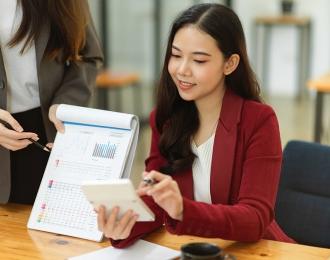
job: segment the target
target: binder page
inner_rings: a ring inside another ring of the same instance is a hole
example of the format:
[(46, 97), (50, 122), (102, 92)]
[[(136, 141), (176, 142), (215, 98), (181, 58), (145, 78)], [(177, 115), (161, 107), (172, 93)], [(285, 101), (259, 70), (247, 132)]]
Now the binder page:
[[(121, 178), (122, 173), (130, 146), (134, 131), (129, 129), (113, 127), (103, 125), (99, 126), (91, 124), (86, 124), (87, 120), (82, 124), (75, 122), (65, 122), (65, 134), (57, 133), (53, 148), (49, 158), (45, 172), (30, 217), (28, 224), (28, 228), (40, 230), (99, 241), (102, 239), (102, 233), (97, 230), (96, 214), (82, 193), (80, 186), (82, 181), (91, 180), (104, 180), (114, 178)], [(126, 114), (122, 114), (123, 121)]]
[(100, 126), (122, 128), (127, 129), (131, 129), (132, 120), (135, 116), (134, 115), (104, 110), (75, 106), (71, 105), (61, 104), (58, 108), (56, 114), (57, 118), (65, 122), (69, 122), (83, 124)]

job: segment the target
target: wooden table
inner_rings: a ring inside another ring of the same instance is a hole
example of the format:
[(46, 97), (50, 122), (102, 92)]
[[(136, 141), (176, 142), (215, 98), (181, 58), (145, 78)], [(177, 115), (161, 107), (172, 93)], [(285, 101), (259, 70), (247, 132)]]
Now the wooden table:
[[(10, 204), (0, 206), (0, 259), (12, 260), (17, 259), (23, 260), (30, 259), (61, 259), (82, 254), (105, 247), (109, 246), (108, 240), (100, 243), (38, 231), (26, 229), (26, 225), (30, 212), (31, 207), (21, 205)], [(175, 249), (179, 249), (181, 245), (189, 242), (200, 241), (205, 241), (215, 243), (230, 253), (235, 255), (238, 260), (251, 259), (255, 260), (262, 259), (304, 259), (308, 260), (321, 259), (326, 259), (330, 260), (330, 249), (312, 247), (294, 244), (290, 244), (266, 240), (262, 240), (257, 243), (242, 243), (217, 239), (205, 239), (189, 236), (177, 236), (167, 233), (163, 228), (147, 236), (146, 240)]]
[[(257, 72), (261, 79), (261, 82), (266, 90), (269, 84), (268, 80), (269, 78), (270, 52), (270, 34), (273, 27), (283, 26), (296, 28), (298, 32), (297, 49), (297, 55), (298, 59), (297, 64), (297, 90), (296, 95), (298, 99), (301, 99), (305, 91), (305, 83), (309, 74), (310, 58), (311, 18), (304, 16), (300, 17), (289, 15), (283, 15), (279, 16), (266, 16), (256, 17), (254, 21), (254, 54)], [(283, 42), (284, 46), (286, 44), (284, 40)], [(263, 29), (262, 32), (258, 29)]]
[(321, 142), (321, 138), (323, 130), (322, 128), (323, 108), (323, 104), (324, 94), (329, 93), (330, 93), (330, 73), (328, 73), (316, 79), (308, 81), (307, 85), (308, 85), (309, 88), (317, 91), (317, 93), (315, 105), (315, 113), (314, 134), (314, 141), (317, 142)]

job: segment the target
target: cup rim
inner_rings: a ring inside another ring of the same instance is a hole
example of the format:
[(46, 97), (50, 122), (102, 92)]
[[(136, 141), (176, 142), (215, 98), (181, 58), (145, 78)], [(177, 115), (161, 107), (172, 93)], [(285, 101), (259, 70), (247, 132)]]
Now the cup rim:
[(187, 243), (181, 246), (180, 251), (181, 249), (181, 253), (188, 257), (193, 257), (197, 259), (199, 258), (202, 259), (207, 255), (197, 255), (194, 253), (189, 252), (185, 251), (187, 248), (197, 246), (209, 246), (214, 248), (212, 249), (218, 250), (215, 252), (206, 256), (211, 257), (215, 257), (221, 255), (222, 251), (223, 251), (222, 248), (217, 245), (217, 244), (205, 242), (190, 242), (192, 243)]

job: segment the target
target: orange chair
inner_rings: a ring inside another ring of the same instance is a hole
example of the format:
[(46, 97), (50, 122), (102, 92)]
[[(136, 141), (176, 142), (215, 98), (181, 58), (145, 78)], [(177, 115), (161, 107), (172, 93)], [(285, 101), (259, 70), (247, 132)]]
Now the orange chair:
[(122, 100), (121, 91), (125, 88), (130, 87), (134, 87), (136, 94), (133, 100), (134, 104), (134, 114), (140, 115), (140, 110), (141, 96), (139, 87), (140, 85), (140, 76), (136, 73), (114, 73), (109, 70), (104, 70), (98, 74), (96, 79), (97, 97), (97, 104), (98, 108), (105, 109), (109, 109), (108, 98), (108, 94), (111, 90), (116, 96), (116, 111), (121, 112), (123, 108), (122, 104)]

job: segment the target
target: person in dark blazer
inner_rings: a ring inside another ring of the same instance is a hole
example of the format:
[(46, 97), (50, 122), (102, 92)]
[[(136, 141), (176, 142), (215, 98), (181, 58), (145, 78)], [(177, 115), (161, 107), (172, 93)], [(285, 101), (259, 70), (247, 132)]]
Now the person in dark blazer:
[(75, 0), (18, 0), (1, 2), (0, 35), (1, 50), (0, 55), (0, 119), (11, 126), (7, 127), (0, 123), (0, 203), (14, 202), (30, 204), (34, 201), (48, 158), (48, 153), (31, 144), (26, 138), (31, 138), (45, 144), (54, 140), (56, 130), (63, 131), (63, 125), (55, 116), (57, 105), (63, 103), (84, 106), (89, 104), (97, 72), (103, 61), (103, 55), (89, 12), (87, 1)]
[(117, 220), (118, 206), (111, 210), (110, 216), (105, 216), (105, 209), (102, 205), (98, 210), (98, 227), (111, 240), (112, 246), (120, 248), (127, 247), (143, 236), (165, 224), (165, 228), (170, 232), (179, 235), (190, 235), (248, 242), (258, 241), (262, 238), (287, 242), (294, 242), (277, 225), (274, 214), (274, 207), (280, 174), (282, 154), (278, 122), (275, 114), (271, 107), (261, 102), (259, 87), (248, 61), (243, 30), (238, 17), (230, 8), (217, 4), (198, 4), (184, 11), (174, 22), (169, 37), (163, 70), (158, 90), (156, 109), (151, 113), (150, 122), (152, 130), (152, 138), (150, 154), (146, 161), (146, 170), (142, 177), (155, 181), (154, 185), (148, 185), (142, 182), (137, 190), (139, 194), (155, 214), (155, 222), (135, 222), (139, 218), (133, 211), (127, 211), (122, 218)]

